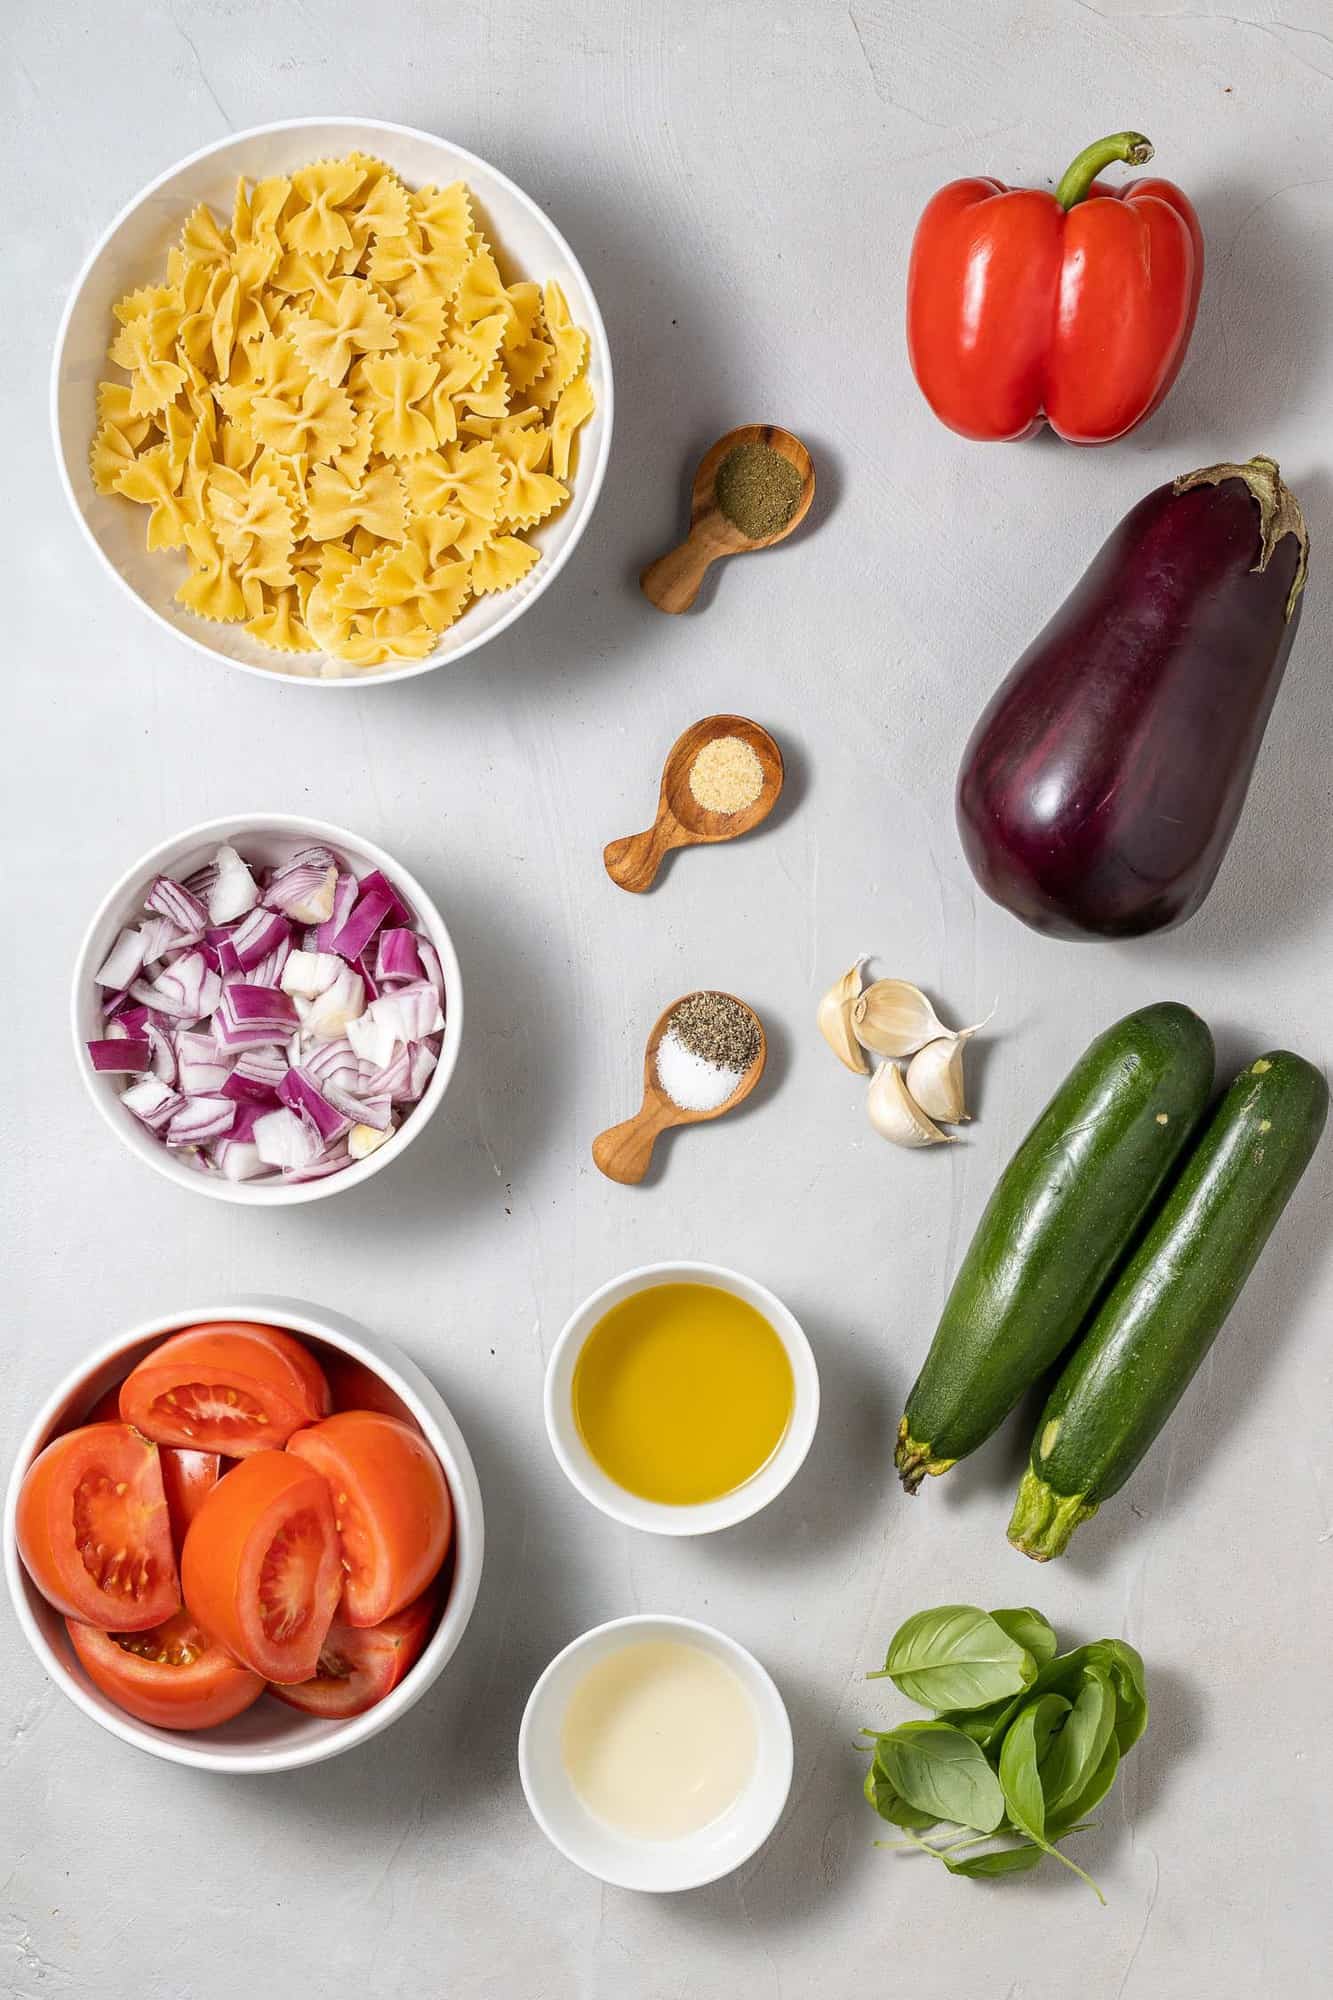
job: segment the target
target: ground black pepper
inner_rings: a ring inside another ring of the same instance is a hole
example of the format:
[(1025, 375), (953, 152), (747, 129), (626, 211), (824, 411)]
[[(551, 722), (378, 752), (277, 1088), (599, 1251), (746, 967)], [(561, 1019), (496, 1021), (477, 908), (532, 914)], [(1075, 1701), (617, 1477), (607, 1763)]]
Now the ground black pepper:
[(748, 539), (757, 540), (775, 534), (791, 520), (799, 504), (803, 488), (802, 474), (784, 454), (763, 442), (752, 441), (735, 447), (722, 461), (715, 478), (715, 494), (720, 510)]
[(717, 992), (700, 992), (688, 997), (672, 1013), (667, 1027), (691, 1053), (722, 1068), (742, 1072), (747, 1070), (759, 1052), (760, 1038), (755, 1021), (749, 1010), (729, 995)]

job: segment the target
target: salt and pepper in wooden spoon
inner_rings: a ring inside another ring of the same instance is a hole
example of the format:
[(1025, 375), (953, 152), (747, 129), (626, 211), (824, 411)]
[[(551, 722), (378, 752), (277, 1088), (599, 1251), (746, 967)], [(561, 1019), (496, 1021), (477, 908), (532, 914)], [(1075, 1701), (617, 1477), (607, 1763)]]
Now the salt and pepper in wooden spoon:
[(752, 830), (768, 816), (780, 796), (784, 774), (782, 753), (771, 735), (756, 723), (738, 715), (714, 715), (696, 722), (679, 737), (668, 754), (663, 771), (656, 821), (648, 830), (610, 842), (603, 852), (606, 870), (618, 886), (637, 894), (651, 887), (665, 854), (678, 847), (730, 840)]
[(643, 1102), (635, 1116), (601, 1133), (592, 1145), (593, 1160), (603, 1174), (619, 1183), (634, 1184), (644, 1180), (658, 1136), (672, 1127), (712, 1121), (746, 1100), (762, 1075), (768, 1050), (764, 1029), (756, 1014), (743, 1002), (724, 992), (698, 991), (673, 1002), (656, 1021), (645, 1049)]
[(707, 568), (716, 558), (769, 548), (792, 533), (804, 519), (813, 498), (815, 479), (810, 455), (803, 443), (790, 432), (773, 425), (744, 425), (724, 435), (708, 450), (697, 470), (692, 491), (690, 530), (683, 543), (646, 567), (639, 578), (642, 590), (658, 608), (669, 613), (681, 613), (693, 605)]

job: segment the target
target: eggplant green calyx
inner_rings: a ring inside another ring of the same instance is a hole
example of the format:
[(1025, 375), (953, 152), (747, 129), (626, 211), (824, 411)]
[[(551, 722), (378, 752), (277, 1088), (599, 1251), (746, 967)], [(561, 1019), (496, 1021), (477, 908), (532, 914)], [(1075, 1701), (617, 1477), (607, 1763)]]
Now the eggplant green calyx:
[(1023, 1475), (1008, 1530), (1008, 1540), (1017, 1550), (1037, 1561), (1046, 1562), (1063, 1554), (1076, 1528), (1098, 1511), (1098, 1502), (1087, 1502), (1085, 1495), (1060, 1496), (1030, 1468)]
[(1089, 145), (1070, 163), (1055, 191), (1055, 199), (1066, 212), (1087, 197), (1098, 175), (1104, 167), (1119, 162), (1135, 166), (1145, 165), (1154, 155), (1153, 144), (1141, 133), (1126, 131), (1104, 137)]
[(1282, 482), (1277, 461), (1260, 454), (1243, 463), (1223, 463), (1180, 476), (1173, 483), (1173, 492), (1178, 495), (1200, 485), (1216, 485), (1228, 479), (1239, 479), (1247, 486), (1260, 512), (1260, 554), (1253, 568), (1256, 573), (1265, 570), (1279, 542), (1288, 534), (1296, 535), (1299, 549), (1298, 563), (1284, 613), (1289, 622), (1305, 584), (1308, 567), (1309, 538), (1303, 514), (1294, 493)]

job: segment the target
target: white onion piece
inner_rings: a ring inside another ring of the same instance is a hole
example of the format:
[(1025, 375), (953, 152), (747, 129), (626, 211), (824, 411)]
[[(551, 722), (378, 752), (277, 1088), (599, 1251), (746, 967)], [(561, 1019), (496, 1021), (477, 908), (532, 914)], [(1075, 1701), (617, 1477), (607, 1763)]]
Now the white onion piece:
[(120, 1094), (122, 1103), (142, 1122), (152, 1130), (162, 1131), (182, 1101), (177, 1093), (155, 1077), (146, 1077), (130, 1086)]
[(233, 847), (224, 844), (216, 852), (213, 863), (214, 875), (209, 887), (207, 905), (210, 924), (220, 926), (231, 923), (248, 913), (259, 899), (259, 890), (248, 867)]
[(282, 989), (290, 995), (313, 999), (330, 988), (343, 970), (344, 963), (336, 954), (302, 950), (291, 951), (283, 968), (281, 983)]
[(139, 930), (123, 929), (95, 976), (96, 984), (117, 989), (128, 988), (137, 977), (144, 962), (143, 938)]
[(375, 1070), (383, 1069), (392, 1058), (395, 1038), (392, 1021), (380, 1017), (377, 1011), (380, 1003), (377, 999), (361, 1016), (348, 1022), (345, 1035), (358, 1056)]
[(178, 1030), (175, 1039), (175, 1048), (179, 1086), (187, 1097), (213, 1095), (220, 1091), (232, 1069), (232, 1062), (211, 1035)]
[(217, 1144), (214, 1155), (215, 1161), (224, 1179), (234, 1183), (247, 1181), (267, 1174), (268, 1170), (260, 1155), (258, 1148), (253, 1142), (224, 1137)]
[(320, 1040), (338, 1039), (348, 1032), (349, 1025), (361, 1015), (365, 1004), (363, 979), (350, 966), (344, 966), (333, 984), (315, 1000), (308, 1025), (311, 1033)]
[(267, 1165), (283, 1168), (300, 1168), (308, 1166), (323, 1152), (323, 1146), (317, 1135), (297, 1114), (286, 1108), (267, 1113), (255, 1122), (253, 1139), (261, 1160)]
[(353, 1160), (360, 1160), (367, 1157), (392, 1136), (392, 1128), (379, 1129), (367, 1124), (359, 1124), (352, 1127), (347, 1137), (347, 1150)]

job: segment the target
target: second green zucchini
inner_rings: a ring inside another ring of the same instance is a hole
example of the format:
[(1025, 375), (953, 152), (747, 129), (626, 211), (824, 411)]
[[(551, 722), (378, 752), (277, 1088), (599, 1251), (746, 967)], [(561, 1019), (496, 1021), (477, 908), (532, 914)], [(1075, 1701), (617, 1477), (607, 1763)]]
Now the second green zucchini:
[(914, 1493), (925, 1475), (942, 1473), (981, 1444), (1073, 1340), (1189, 1138), (1212, 1090), (1213, 1040), (1205, 1023), (1181, 1003), (1165, 1002), (1141, 1008), (1113, 1025), (1091, 1044), (1049, 1103), (1001, 1176), (954, 1282), (923, 1369), (908, 1398), (894, 1457), (903, 1485)]

